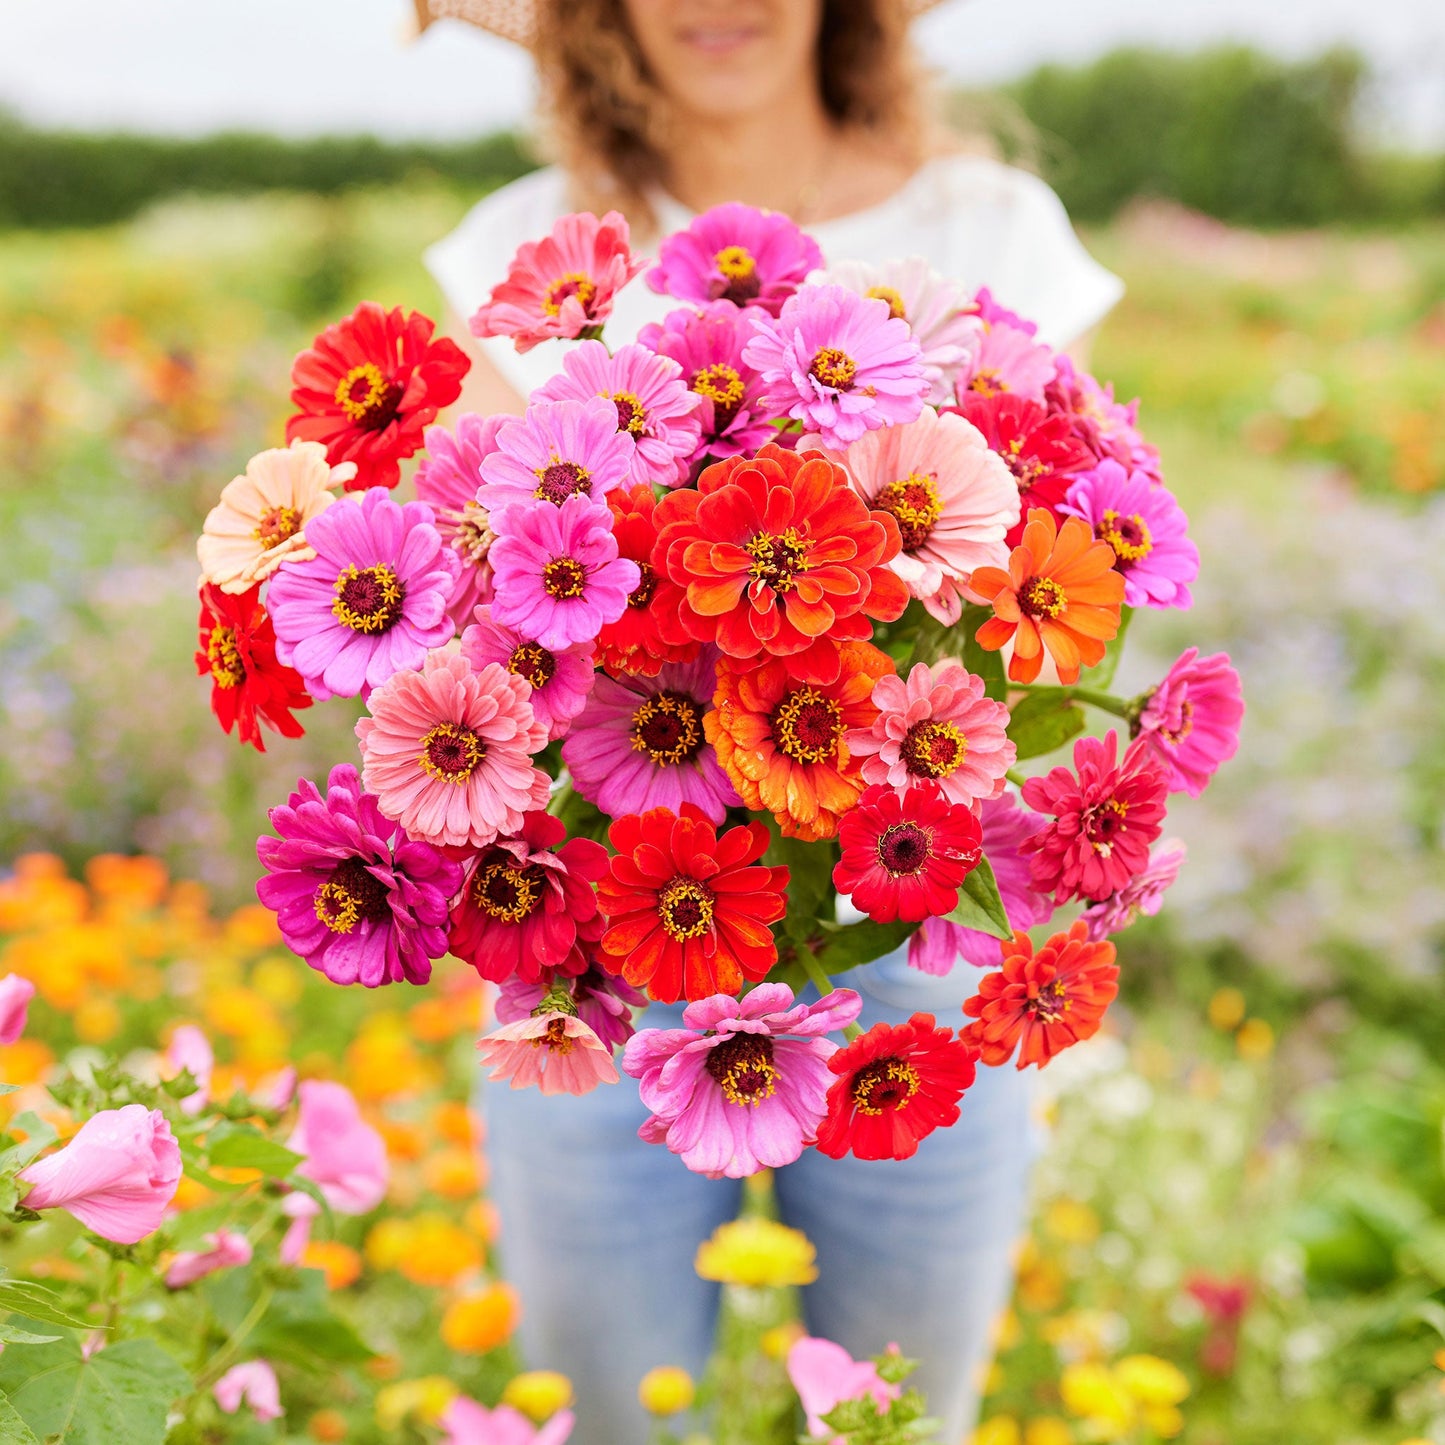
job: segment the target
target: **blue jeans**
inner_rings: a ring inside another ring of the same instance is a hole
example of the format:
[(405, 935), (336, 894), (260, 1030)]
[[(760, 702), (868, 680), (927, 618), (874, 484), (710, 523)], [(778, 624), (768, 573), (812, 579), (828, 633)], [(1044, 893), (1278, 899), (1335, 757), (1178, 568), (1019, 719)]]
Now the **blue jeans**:
[[(522, 1295), (521, 1344), (530, 1367), (563, 1370), (575, 1383), (578, 1423), (570, 1445), (643, 1445), (651, 1428), (637, 1401), (637, 1383), (651, 1367), (671, 1363), (699, 1375), (712, 1349), (719, 1287), (696, 1277), (692, 1263), (700, 1241), (739, 1212), (741, 1182), (695, 1176), (663, 1147), (640, 1142), (635, 1133), (647, 1114), (631, 1078), (579, 1098), (545, 1098), (535, 1090), (481, 1089), (493, 1193), (500, 1214), (505, 1273)], [(962, 1102), (959, 1123), (925, 1138), (910, 1161), (829, 1160), (812, 1149), (773, 1176), (781, 1219), (804, 1232), (817, 1247), (819, 1279), (801, 1293), (808, 1331), (838, 1342), (859, 1359), (880, 1352), (892, 1341), (923, 1364), (915, 1379), (946, 1426), (942, 1439), (952, 1445), (975, 1420), (979, 1378), (990, 1356), (990, 1327), (1009, 1299), (1013, 1245), (1024, 1229), (1029, 1168), (1034, 1150), (1027, 1079), (1010, 1068), (984, 1069)], [(841, 978), (864, 996), (861, 1023), (899, 1022), (921, 1009), (953, 1028), (979, 975), (962, 961), (949, 977), (933, 978), (908, 968), (902, 950)], [(680, 1009), (653, 1005), (640, 1020), (643, 1027), (680, 1027)]]

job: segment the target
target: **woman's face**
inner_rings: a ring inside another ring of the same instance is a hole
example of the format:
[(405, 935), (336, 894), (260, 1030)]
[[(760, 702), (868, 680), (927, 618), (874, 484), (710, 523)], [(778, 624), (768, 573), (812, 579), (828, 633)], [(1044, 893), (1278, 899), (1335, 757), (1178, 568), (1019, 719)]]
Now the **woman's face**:
[(623, 0), (624, 9), (650, 74), (674, 105), (695, 115), (715, 119), (739, 117), (769, 109), (783, 95), (801, 85), (815, 86), (815, 63), (824, 0)]

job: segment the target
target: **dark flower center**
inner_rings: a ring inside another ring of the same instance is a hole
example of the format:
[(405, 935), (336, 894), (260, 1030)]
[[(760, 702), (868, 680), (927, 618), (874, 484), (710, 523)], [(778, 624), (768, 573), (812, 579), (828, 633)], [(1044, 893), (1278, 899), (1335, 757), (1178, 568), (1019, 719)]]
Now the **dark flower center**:
[(877, 841), (877, 856), (886, 870), (895, 877), (917, 874), (933, 857), (932, 839), (928, 831), (914, 823), (906, 822), (886, 828)]
[(443, 722), (432, 728), (421, 740), (421, 748), (417, 761), (422, 770), (434, 779), (458, 786), (465, 784), (488, 754), (486, 743), (471, 729), (457, 723)]
[(911, 473), (907, 478), (888, 484), (881, 490), (871, 505), (892, 515), (898, 523), (904, 551), (913, 552), (924, 545), (942, 514), (943, 508), (934, 474)]
[(1036, 576), (1027, 579), (1018, 592), (1020, 610), (1031, 619), (1045, 618), (1050, 619), (1056, 618), (1065, 610), (1067, 599), (1063, 588), (1052, 578)]
[(911, 775), (932, 778), (948, 777), (963, 763), (967, 748), (966, 738), (953, 723), (944, 721), (928, 720), (914, 725), (907, 733), (900, 747), (900, 757)]
[(808, 371), (823, 387), (842, 392), (851, 390), (855, 382), (857, 363), (847, 353), (836, 347), (823, 347), (815, 354)]
[(1085, 811), (1081, 821), (1081, 832), (1096, 853), (1105, 858), (1109, 857), (1120, 835), (1126, 831), (1129, 802), (1116, 798), (1111, 798)]
[(231, 689), (245, 682), (246, 671), (237, 642), (235, 630), (229, 626), (217, 625), (212, 630), (207, 646), (207, 652), (211, 674), (217, 685), (223, 689)]
[(836, 702), (810, 685), (791, 690), (772, 713), (771, 722), (774, 742), (787, 757), (801, 763), (821, 763), (834, 757), (844, 726), (840, 707)]
[(301, 528), (301, 514), (294, 508), (282, 506), (270, 509), (262, 515), (253, 533), (254, 538), (260, 542), (264, 548), (271, 549), (293, 536)]
[(1033, 1014), (1038, 1021), (1046, 1023), (1057, 1021), (1069, 1012), (1071, 1005), (1064, 982), (1056, 979), (1051, 983), (1044, 985), (1025, 1005), (1027, 1011)]
[(639, 398), (631, 393), (611, 393), (610, 398), (616, 407), (618, 420), (618, 430), (627, 432), (634, 437), (641, 435), (645, 430), (647, 419), (645, 410)]
[(793, 527), (780, 534), (758, 533), (747, 543), (746, 550), (752, 559), (749, 569), (749, 577), (770, 586), (775, 592), (785, 594), (796, 589), (796, 575), (808, 570), (807, 553), (808, 547)]
[(313, 905), (317, 917), (332, 933), (349, 934), (363, 921), (378, 922), (389, 915), (389, 887), (375, 878), (360, 858), (351, 857), (342, 861), (332, 872), (328, 880), (316, 890)]
[(635, 711), (630, 735), (632, 749), (644, 752), (658, 767), (692, 762), (702, 749), (704, 738), (701, 722), (702, 708), (692, 697), (665, 690), (647, 698)]
[(541, 901), (545, 882), (545, 870), (537, 864), (519, 865), (515, 860), (508, 858), (478, 868), (473, 878), (470, 891), (472, 902), (488, 917), (509, 924), (519, 924), (534, 912)]
[(691, 389), (713, 403), (713, 431), (719, 433), (724, 431), (739, 407), (745, 393), (745, 386), (738, 371), (728, 364), (718, 362), (700, 369), (692, 378)]
[(539, 690), (547, 685), (555, 675), (557, 668), (556, 658), (551, 652), (534, 642), (527, 642), (516, 646), (507, 663), (508, 671), (523, 678), (535, 689)]
[(539, 483), (533, 496), (559, 506), (570, 496), (579, 494), (590, 495), (591, 485), (589, 473), (577, 463), (554, 458), (546, 468), (534, 469)]
[(1095, 537), (1108, 543), (1119, 562), (1136, 562), (1148, 556), (1153, 548), (1152, 536), (1140, 513), (1124, 516), (1112, 510), (1106, 510), (1095, 529)]
[(596, 291), (595, 283), (584, 273), (570, 273), (553, 281), (548, 287), (544, 295), (543, 308), (548, 315), (556, 316), (567, 299), (575, 296), (586, 313)]
[(772, 1040), (769, 1036), (739, 1033), (731, 1036), (710, 1050), (706, 1056), (706, 1069), (718, 1084), (726, 1100), (733, 1105), (756, 1106), (775, 1093), (780, 1070), (775, 1066)]
[(338, 575), (334, 588), (337, 596), (332, 605), (332, 612), (342, 624), (357, 632), (370, 635), (387, 631), (401, 618), (405, 596), (405, 586), (390, 566), (379, 564), (359, 570), (353, 563)]
[(349, 420), (358, 428), (364, 430), (381, 430), (392, 421), (405, 389), (389, 380), (374, 362), (364, 362), (353, 368), (339, 381), (335, 393), (335, 400)]
[(559, 600), (571, 600), (582, 596), (585, 590), (587, 573), (584, 565), (572, 557), (560, 557), (545, 563), (542, 574), (543, 589), (552, 597)]
[(659, 894), (658, 909), (663, 927), (670, 937), (679, 942), (701, 937), (712, 931), (714, 915), (714, 896), (709, 888), (698, 880), (676, 877)]
[(636, 609), (643, 609), (649, 605), (656, 591), (659, 579), (655, 570), (648, 562), (638, 562), (640, 577), (639, 585), (628, 595), (628, 607)]
[(904, 1107), (919, 1089), (920, 1079), (917, 1070), (903, 1058), (892, 1057), (877, 1060), (864, 1067), (855, 1075), (851, 1091), (854, 1104), (860, 1114), (875, 1116)]

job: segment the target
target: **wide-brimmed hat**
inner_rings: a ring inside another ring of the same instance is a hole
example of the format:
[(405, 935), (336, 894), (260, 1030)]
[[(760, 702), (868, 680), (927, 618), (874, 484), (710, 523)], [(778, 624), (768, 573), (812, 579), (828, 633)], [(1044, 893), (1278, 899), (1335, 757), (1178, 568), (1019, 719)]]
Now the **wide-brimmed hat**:
[[(538, 0), (414, 0), (419, 30), (425, 30), (435, 19), (450, 18), (461, 20), (530, 49), (535, 35), (535, 17)], [(910, 17), (921, 14), (939, 4), (942, 0), (900, 0)]]

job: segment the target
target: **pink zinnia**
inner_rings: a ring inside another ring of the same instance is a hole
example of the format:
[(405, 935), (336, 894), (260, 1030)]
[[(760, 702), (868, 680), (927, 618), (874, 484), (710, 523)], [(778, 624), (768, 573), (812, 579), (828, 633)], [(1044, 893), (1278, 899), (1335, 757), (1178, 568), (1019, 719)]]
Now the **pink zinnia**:
[(317, 553), (310, 561), (284, 561), (270, 584), (266, 599), (276, 634), (278, 660), (300, 673), (313, 699), (364, 695), (399, 671), (419, 667), (428, 649), (447, 643), (455, 632), (447, 610), (461, 568), (456, 553), (441, 539), (430, 507), (418, 501), (399, 506), (384, 488), (370, 488), (357, 502), (345, 501), (328, 508), (307, 526), (307, 543)]
[(341, 1214), (358, 1215), (370, 1212), (384, 1199), (389, 1179), (389, 1166), (383, 1137), (362, 1119), (356, 1099), (346, 1087), (333, 1081), (305, 1080), (299, 1086), (298, 1120), (286, 1146), (305, 1157), (295, 1172), (316, 1185), (332, 1210)]
[(663, 664), (656, 676), (598, 677), (589, 701), (562, 745), (562, 755), (577, 792), (613, 818), (661, 807), (680, 815), (683, 803), (694, 803), (713, 824), (723, 823), (727, 809), (742, 803), (705, 737), (703, 720), (714, 704), (717, 650), (709, 644), (692, 662)]
[(242, 1266), (251, 1262), (253, 1250), (246, 1235), (225, 1229), (220, 1229), (204, 1238), (207, 1248), (202, 1251), (181, 1251), (174, 1256), (165, 1273), (163, 1282), (168, 1289), (179, 1289), (222, 1269)]
[(453, 433), (441, 426), (429, 426), (424, 434), (427, 456), (418, 467), (414, 477), (417, 498), (434, 508), (435, 525), (445, 544), (456, 554), (460, 571), (447, 608), (458, 632), (470, 622), (475, 607), (491, 600), (491, 570), (486, 557), (494, 537), (487, 514), (476, 501), (481, 462), (496, 449), (497, 432), (514, 418), (504, 414), (485, 418), (466, 413), (457, 419)]
[(473, 336), (509, 336), (520, 354), (550, 338), (576, 338), (600, 327), (611, 313), (616, 293), (643, 269), (647, 262), (630, 254), (628, 224), (621, 214), (612, 210), (599, 219), (589, 212), (563, 216), (543, 240), (522, 244), (510, 264), (508, 274), (468, 322)]
[(763, 400), (763, 385), (758, 373), (743, 360), (743, 349), (753, 333), (751, 310), (718, 300), (699, 309), (683, 308), (670, 312), (661, 324), (649, 323), (639, 333), (640, 344), (679, 363), (686, 386), (701, 400), (697, 415), (701, 430), (691, 461), (696, 462), (706, 456), (721, 458), (753, 451), (778, 435)]
[(1081, 915), (1087, 926), (1089, 939), (1099, 941), (1130, 925), (1141, 915), (1155, 916), (1161, 908), (1164, 894), (1174, 882), (1187, 856), (1187, 848), (1181, 840), (1171, 839), (1161, 843), (1152, 852), (1148, 866), (1115, 894), (1086, 908)]
[(1077, 740), (1074, 750), (1075, 773), (1062, 766), (1028, 780), (1022, 790), (1023, 801), (1036, 812), (1054, 815), (1054, 820), (1022, 845), (1022, 851), (1032, 854), (1032, 876), (1035, 889), (1054, 892), (1058, 904), (1080, 897), (1098, 901), (1118, 892), (1147, 867), (1149, 847), (1159, 835), (1165, 813), (1167, 773), (1139, 741), (1117, 762), (1118, 738), (1112, 729), (1103, 740), (1091, 736)]
[(604, 624), (616, 621), (627, 608), (629, 596), (641, 583), (641, 571), (636, 562), (619, 557), (618, 545), (610, 529), (611, 514), (582, 496), (573, 496), (558, 507), (542, 504), (514, 511), (509, 534), (495, 542), (491, 553), (496, 593), (491, 615), (500, 623), (513, 627), (553, 652), (594, 639)]
[[(889, 565), (933, 616), (950, 627), (959, 620), (969, 577), (977, 566), (1007, 567), (1009, 551), (1004, 538), (1019, 517), (1019, 491), (1005, 463), (988, 446), (982, 434), (961, 416), (925, 408), (916, 421), (869, 432), (842, 451), (824, 451), (845, 468), (855, 488), (873, 510), (887, 511), (898, 522), (903, 548)], [(799, 444), (806, 448), (817, 444), (817, 438), (805, 436)]]
[(1144, 606), (1189, 608), (1193, 600), (1188, 586), (1199, 574), (1199, 553), (1187, 534), (1187, 516), (1169, 491), (1140, 472), (1128, 473), (1114, 460), (1104, 460), (1096, 470), (1075, 477), (1059, 510), (1061, 514), (1078, 516), (1092, 525), (1096, 539), (1107, 541), (1116, 554), (1116, 567), (1125, 579), (1125, 603), (1131, 607)]
[(279, 1387), (274, 1370), (266, 1360), (256, 1359), (233, 1366), (216, 1381), (213, 1392), (217, 1404), (226, 1414), (236, 1414), (243, 1402), (258, 1421), (270, 1421), (283, 1415), (284, 1411), (280, 1404)]
[(957, 389), (960, 398), (970, 392), (990, 397), (1006, 391), (1036, 402), (1043, 402), (1046, 388), (1056, 375), (1055, 354), (1050, 348), (1034, 340), (1030, 332), (1003, 322), (987, 322), (980, 343), (959, 375)]
[(495, 662), (475, 671), (464, 656), (439, 650), (428, 655), (422, 671), (400, 672), (371, 695), (369, 713), (355, 724), (363, 762), (363, 782), (385, 815), (400, 823), (410, 837), (442, 847), (475, 849), (519, 828), (525, 813), (548, 804), (550, 779), (532, 760), (546, 744), (549, 730), (535, 718), (529, 701), (530, 685)]
[(447, 1405), (438, 1422), (445, 1433), (441, 1445), (563, 1445), (570, 1435), (575, 1423), (575, 1414), (569, 1410), (561, 1410), (539, 1428), (519, 1411), (505, 1404), (489, 1409), (465, 1396), (457, 1396)]
[(0, 1045), (10, 1045), (20, 1038), (26, 1028), (29, 1003), (35, 992), (35, 986), (27, 979), (15, 974), (8, 974), (0, 979)]
[(636, 447), (631, 435), (618, 429), (615, 406), (606, 399), (593, 396), (580, 400), (534, 401), (520, 419), (509, 420), (499, 431), (495, 451), (482, 462), (477, 500), (486, 511), (494, 534), (503, 535), (510, 533), (509, 510), (528, 511), (545, 504), (557, 506), (578, 495), (605, 512), (605, 494), (628, 480)]
[(1144, 441), (1137, 424), (1138, 400), (1126, 405), (1115, 400), (1112, 385), (1103, 385), (1087, 372), (1077, 369), (1066, 354), (1058, 353), (1055, 358), (1057, 375), (1047, 388), (1046, 400), (1051, 411), (1068, 416), (1074, 435), (1099, 458), (1110, 457), (1131, 472), (1141, 472), (1156, 484), (1162, 480), (1159, 454), (1156, 448)]
[[(647, 1006), (647, 995), (628, 984), (622, 977), (607, 973), (593, 964), (584, 974), (563, 980), (578, 1015), (609, 1049), (625, 1044), (634, 1034), (633, 1011)], [(498, 1023), (514, 1023), (531, 1016), (539, 1009), (547, 993), (557, 981), (545, 969), (540, 978), (530, 983), (515, 973), (501, 983), (494, 1011)]]
[(816, 242), (785, 215), (733, 202), (718, 205), (696, 217), (687, 228), (663, 240), (657, 263), (646, 273), (646, 283), (653, 291), (696, 303), (724, 300), (738, 306), (754, 305), (776, 316), (786, 300), (795, 292), (809, 272), (822, 265), (822, 254)]
[(871, 699), (880, 712), (869, 729), (851, 729), (846, 738), (849, 753), (862, 761), (862, 778), (867, 785), (886, 784), (897, 789), (935, 781), (949, 801), (970, 805), (1000, 796), (1006, 786), (1006, 774), (1016, 759), (1016, 748), (1007, 738), (1008, 708), (986, 696), (984, 681), (968, 672), (957, 660), (945, 658), (934, 664), (916, 663), (905, 680), (891, 673), (876, 680)]
[(578, 975), (588, 966), (582, 947), (597, 942), (603, 930), (594, 885), (607, 871), (607, 853), (601, 844), (586, 838), (567, 839), (561, 820), (539, 811), (528, 813), (514, 836), (502, 837), (475, 859), (454, 909), (449, 944), (452, 954), (474, 966), (482, 977), (498, 983), (515, 976), (531, 981), (539, 980), (545, 968)]
[(663, 1143), (692, 1171), (714, 1177), (738, 1178), (795, 1161), (814, 1136), (826, 1113), (826, 1093), (832, 1078), (826, 1062), (837, 1046), (823, 1036), (855, 1020), (862, 1005), (857, 992), (836, 989), (813, 1005), (795, 1004), (792, 989), (781, 983), (760, 983), (741, 999), (720, 993), (687, 1005), (681, 1029), (641, 1030), (627, 1044), (622, 1068), (640, 1081), (640, 1097), (652, 1113), (638, 1133), (646, 1142)]
[(808, 1433), (814, 1438), (841, 1445), (845, 1437), (834, 1434), (822, 1419), (843, 1402), (870, 1397), (882, 1412), (901, 1395), (901, 1386), (883, 1381), (873, 1361), (855, 1361), (844, 1348), (826, 1339), (804, 1336), (792, 1345), (786, 1359), (787, 1374), (806, 1413)]
[[(1021, 852), (1021, 845), (1038, 831), (1036, 816), (1023, 809), (1010, 793), (982, 803), (980, 814), (983, 853), (992, 868), (1008, 921), (1014, 930), (1024, 930), (1049, 921), (1054, 911), (1052, 899), (1034, 889), (1029, 858)], [(934, 976), (948, 975), (959, 958), (979, 968), (999, 968), (1003, 953), (1003, 939), (938, 918), (927, 919), (909, 940), (908, 965)]]
[(1197, 648), (1189, 648), (1179, 657), (1161, 682), (1148, 693), (1137, 724), (1138, 745), (1145, 747), (1167, 770), (1169, 791), (1200, 797), (1217, 768), (1236, 753), (1244, 710), (1241, 681), (1226, 652), (1199, 659)]
[(490, 663), (498, 663), (530, 685), (529, 701), (537, 721), (547, 727), (551, 741), (562, 737), (585, 704), (595, 679), (591, 642), (582, 642), (553, 652), (516, 630), (496, 622), (489, 606), (476, 609), (474, 622), (462, 633), (461, 654), (478, 673)]
[(17, 1175), (19, 1182), (32, 1186), (20, 1201), (28, 1210), (64, 1209), (94, 1233), (119, 1244), (134, 1244), (157, 1230), (178, 1188), (182, 1167), (181, 1153), (163, 1113), (132, 1103), (120, 1108), (101, 1111), (87, 1120), (63, 1148), (35, 1162)]
[(512, 1089), (538, 1086), (543, 1094), (586, 1094), (600, 1084), (620, 1082), (610, 1051), (581, 1018), (544, 1005), (543, 1011), (518, 1022), (505, 1025), (477, 1041), (483, 1068), (490, 1068), (489, 1081), (509, 1080)]
[(807, 286), (785, 302), (776, 320), (761, 316), (754, 319), (754, 337), (744, 348), (744, 360), (761, 374), (770, 409), (802, 421), (806, 430), (817, 431), (826, 447), (845, 448), (869, 430), (913, 421), (920, 416), (928, 389), (918, 344), (911, 337), (907, 323), (891, 316), (887, 302), (860, 297), (842, 286)]
[(531, 403), (602, 398), (614, 405), (616, 432), (633, 440), (630, 481), (672, 487), (686, 481), (690, 459), (697, 451), (701, 429), (699, 410), (701, 398), (690, 389), (678, 363), (641, 345), (627, 344), (612, 353), (600, 341), (584, 341), (563, 357), (563, 371), (531, 395)]
[(194, 1117), (203, 1111), (209, 1099), (211, 1078), (214, 1066), (214, 1053), (206, 1035), (195, 1025), (180, 1025), (173, 1033), (167, 1049), (166, 1062), (172, 1078), (188, 1071), (197, 1085), (194, 1092), (180, 1100), (179, 1106), (182, 1113), (189, 1117)]

